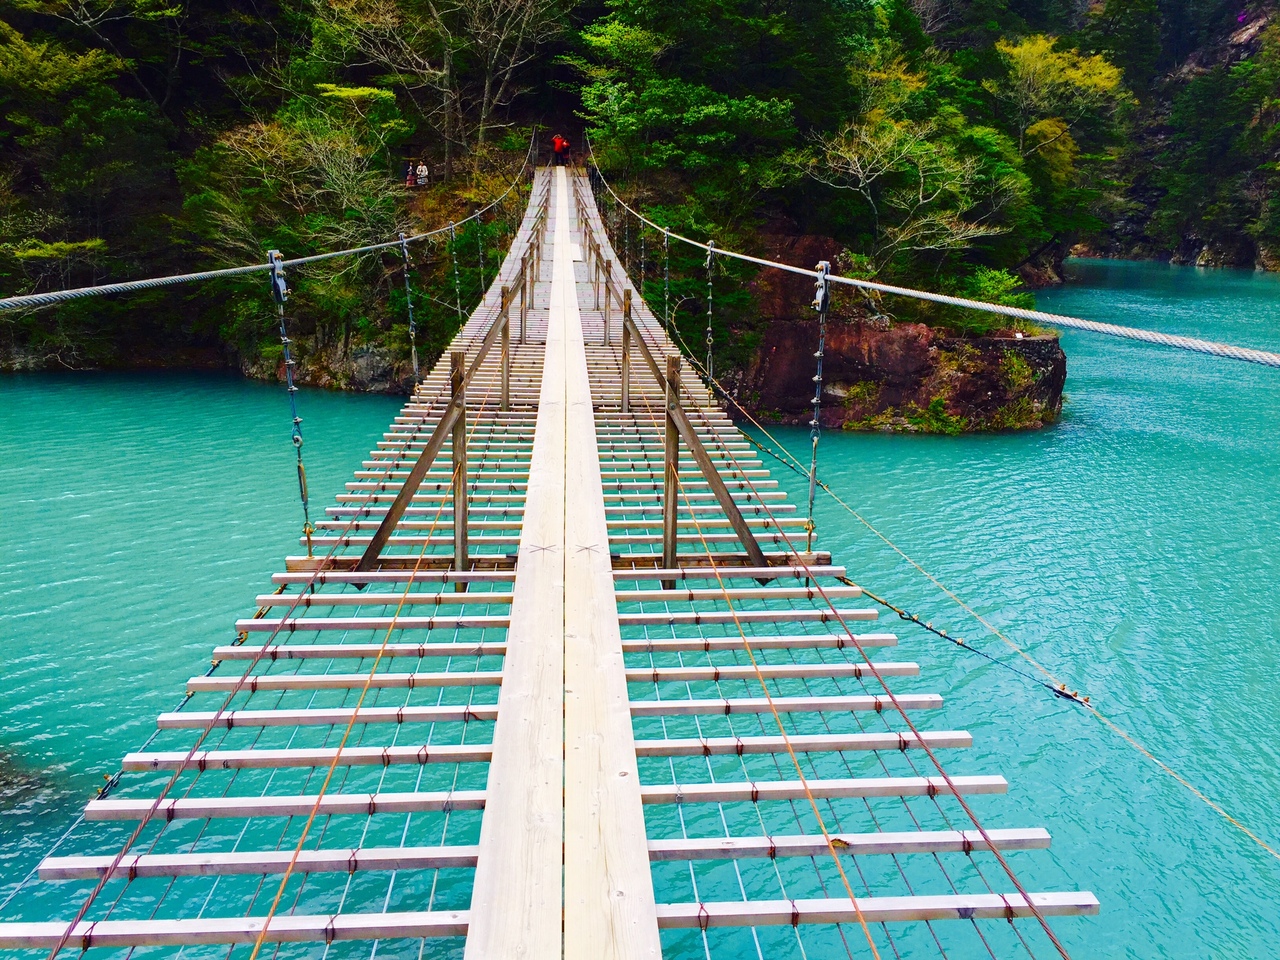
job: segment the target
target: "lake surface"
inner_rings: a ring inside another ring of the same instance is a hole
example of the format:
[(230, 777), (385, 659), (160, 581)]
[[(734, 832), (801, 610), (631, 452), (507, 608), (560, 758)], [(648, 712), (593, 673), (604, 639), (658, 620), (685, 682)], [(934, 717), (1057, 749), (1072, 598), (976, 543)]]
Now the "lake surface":
[[(1280, 371), (1067, 331), (1068, 401), (1060, 425), (1032, 434), (954, 438), (825, 434), (820, 473), (893, 541), (1227, 809), (1276, 846), (1280, 831)], [(295, 545), (301, 524), (283, 388), (207, 376), (64, 375), (0, 378), (0, 650), (0, 899), (8, 895), (127, 752), (141, 744), (182, 690)], [(920, 660), (928, 688), (946, 694), (948, 705), (930, 726), (973, 731), (975, 747), (949, 758), (953, 774), (1001, 773), (1010, 780), (1010, 794), (978, 805), (988, 827), (1045, 825), (1055, 838), (1051, 850), (1018, 856), (1014, 863), (1028, 889), (1091, 888), (1104, 904), (1099, 918), (1056, 920), (1055, 929), (1077, 957), (1270, 958), (1280, 949), (1280, 865), (1085, 712), (1014, 675), (896, 619), (883, 625), (903, 637), (899, 659)], [(1072, 285), (1039, 296), (1045, 310), (1280, 351), (1280, 278), (1123, 262), (1071, 262)], [(856, 521), (820, 496), (819, 537), (865, 586), (1002, 658), (1009, 652)], [(300, 396), (314, 512), (322, 512), (392, 417), (400, 400), (303, 391)], [(41, 919), (49, 903), (24, 888), (3, 917)], [(799, 500), (804, 481), (778, 467), (774, 474)], [(789, 430), (780, 437), (807, 457), (804, 432)]]

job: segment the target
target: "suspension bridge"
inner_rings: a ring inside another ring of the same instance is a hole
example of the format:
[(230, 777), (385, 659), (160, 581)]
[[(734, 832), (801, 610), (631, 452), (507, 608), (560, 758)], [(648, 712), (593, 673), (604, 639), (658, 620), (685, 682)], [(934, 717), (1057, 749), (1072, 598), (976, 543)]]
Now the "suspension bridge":
[[(896, 636), (880, 628), (853, 571), (831, 556), (710, 391), (711, 371), (684, 358), (621, 264), (594, 198), (606, 182), (564, 167), (537, 169), (518, 233), (480, 304), (322, 519), (305, 527), (305, 554), (289, 557), (205, 674), (189, 679), (184, 698), (85, 809), (73, 842), (49, 852), (37, 870), (63, 912), (0, 925), (0, 949), (107, 953), (154, 947), (193, 955), (514, 958), (609, 958), (1067, 955), (1055, 927), (1100, 908), (1089, 891), (1029, 889), (1019, 877), (1051, 843), (1045, 827), (999, 804), (1006, 780), (963, 759), (972, 735), (937, 724), (945, 701), (924, 682), (929, 666), (892, 659)], [(675, 235), (625, 208), (665, 239), (814, 278), (823, 316), (829, 284), (842, 283), (1275, 366), (1276, 354), (929, 294), (772, 263)], [(269, 272), (279, 304), (289, 375), (285, 269), (325, 257), (400, 248), (422, 235), (349, 251), (177, 277), (0, 300), (0, 310), (236, 274)], [(814, 401), (821, 402), (821, 342)]]

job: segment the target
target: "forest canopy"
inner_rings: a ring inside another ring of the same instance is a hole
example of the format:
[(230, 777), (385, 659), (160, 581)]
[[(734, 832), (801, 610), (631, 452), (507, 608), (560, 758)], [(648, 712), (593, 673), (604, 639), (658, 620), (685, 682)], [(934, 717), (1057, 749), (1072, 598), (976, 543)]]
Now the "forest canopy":
[[(563, 131), (579, 149), (589, 141), (602, 168), (628, 197), (665, 225), (745, 249), (766, 250), (778, 235), (826, 237), (846, 272), (1024, 303), (1021, 280), (1043, 278), (1076, 242), (1125, 255), (1219, 256), (1220, 262), (1280, 259), (1280, 220), (1271, 201), (1277, 179), (1276, 106), (1280, 101), (1280, 39), (1267, 8), (1174, 0), (692, 0), (0, 0), (0, 291), (8, 295), (261, 260), (267, 248), (298, 256), (457, 221), (504, 189), (535, 129)], [(0, 348), (34, 365), (168, 361), (190, 348), (244, 363), (272, 355), (271, 315), (257, 286), (248, 282), (0, 317)], [(373, 256), (297, 276), (295, 314), (315, 345), (346, 352), (367, 341), (406, 350), (403, 293), (396, 258)], [(425, 255), (413, 269), (424, 298), (425, 349), (445, 343), (457, 325), (463, 287), (479, 289), (485, 265), (466, 262), (455, 277), (447, 261), (461, 243), (498, 256), (510, 223), (495, 223)], [(744, 295), (726, 299), (726, 321), (751, 329), (753, 303)], [(965, 328), (970, 319), (924, 314), (919, 319)], [(406, 187), (406, 169), (421, 165), (425, 182)]]

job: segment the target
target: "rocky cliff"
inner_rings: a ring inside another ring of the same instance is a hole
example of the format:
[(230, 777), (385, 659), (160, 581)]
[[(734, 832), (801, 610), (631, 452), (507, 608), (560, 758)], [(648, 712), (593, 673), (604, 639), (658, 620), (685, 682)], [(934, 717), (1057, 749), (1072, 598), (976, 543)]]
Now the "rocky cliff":
[[(868, 303), (844, 294), (834, 300), (826, 340), (822, 409), (823, 426), (848, 429), (938, 433), (1037, 428), (1052, 422), (1060, 414), (1067, 361), (1056, 336), (1027, 336), (1011, 331), (983, 337), (959, 337), (920, 323), (896, 323), (883, 315), (867, 319)], [(766, 270), (752, 284), (753, 299), (764, 322), (759, 344), (742, 370), (728, 379), (742, 404), (756, 414), (776, 422), (807, 424), (811, 417), (818, 325), (807, 305), (813, 286), (807, 277)], [(839, 263), (840, 246), (830, 238), (810, 235), (766, 236), (765, 254), (772, 260), (811, 268), (819, 259)], [(1047, 250), (1040, 253), (1052, 265), (1054, 254)]]
[[(824, 366), (822, 425), (847, 429), (942, 433), (1033, 428), (1052, 422), (1060, 414), (1067, 362), (1056, 336), (955, 338), (921, 324), (878, 325), (856, 321), (830, 323), (828, 329)], [(742, 403), (773, 422), (807, 423), (811, 416), (817, 323), (811, 322), (776, 323), (769, 328), (755, 360), (742, 375), (738, 385)]]

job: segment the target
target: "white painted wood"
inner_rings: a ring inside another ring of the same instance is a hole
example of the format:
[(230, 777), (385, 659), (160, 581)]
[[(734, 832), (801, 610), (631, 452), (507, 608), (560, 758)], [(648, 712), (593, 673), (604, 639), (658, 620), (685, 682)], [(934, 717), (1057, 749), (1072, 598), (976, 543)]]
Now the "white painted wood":
[[(743, 698), (690, 700), (632, 700), (631, 708), (632, 717), (672, 715), (720, 715), (770, 713), (774, 707), (780, 712), (810, 712), (891, 711), (896, 709), (893, 700), (884, 695), (857, 696), (803, 697)], [(932, 709), (942, 707), (942, 696), (931, 694), (898, 694), (895, 700), (903, 710)]]
[[(440, 912), (349, 914), (309, 916), (280, 914), (271, 919), (265, 940), (272, 943), (293, 942), (316, 942), (410, 938), (462, 937), (467, 932), (468, 916), (466, 911)], [(264, 917), (211, 918), (185, 920), (111, 920), (92, 922), (83, 921), (74, 928), (69, 942), (77, 949), (97, 947), (162, 946), (253, 943), (261, 933)], [(50, 949), (56, 946), (69, 922), (0, 923), (0, 949)]]
[(827, 599), (846, 599), (862, 597), (862, 591), (860, 587), (834, 586), (801, 588), (781, 587), (748, 588), (727, 586), (723, 588), (715, 587), (695, 589), (649, 590), (619, 590), (616, 595), (619, 603), (642, 602), (672, 602), (677, 603), (734, 600), (790, 600), (799, 599), (823, 602)]
[(192, 769), (238, 769), (330, 766), (337, 754), (337, 765), (348, 766), (439, 763), (472, 763), (489, 762), (492, 749), (487, 745), (448, 745), (427, 746), (347, 747), (339, 751), (335, 748), (296, 748), (236, 750), (198, 750), (188, 758), (188, 751), (152, 751), (125, 754), (121, 768), (130, 771)]
[(374, 658), (381, 652), (382, 658), (437, 658), (495, 656), (503, 655), (506, 650), (506, 642), (491, 642), (457, 643), (440, 642), (436, 643), (410, 643), (286, 644), (274, 643), (269, 646), (245, 644), (214, 647), (213, 660), (252, 660), (260, 655), (263, 661), (303, 659), (360, 658)]
[[(237, 632), (273, 632), (279, 627), (282, 633), (316, 630), (385, 630), (393, 628), (400, 630), (442, 630), (503, 628), (508, 626), (509, 617), (505, 616), (457, 615), (442, 614), (434, 617), (406, 616), (393, 617), (383, 616), (353, 617), (300, 617), (245, 619), (236, 621), (235, 628)], [(471, 538), (474, 545), (481, 538)], [(445, 542), (452, 543), (451, 538), (445, 538)], [(392, 538), (390, 542), (394, 543), (397, 538)]]
[[(831, 853), (826, 839), (819, 834), (764, 837), (717, 837), (648, 841), (652, 861), (730, 859), (787, 856), (823, 856)], [(831, 834), (832, 844), (840, 854), (859, 855), (931, 853), (986, 851), (992, 848), (979, 831), (939, 831), (885, 832), (858, 834), (842, 833)], [(1047, 849), (1051, 844), (1048, 832), (1039, 828), (995, 829), (986, 831), (993, 846), (999, 850)]]
[(871, 609), (849, 609), (834, 611), (827, 607), (815, 607), (807, 609), (737, 610), (627, 612), (620, 615), (620, 623), (624, 626), (641, 626), (723, 624), (794, 623), (798, 622), (835, 623), (857, 621), (870, 621), (878, 618), (878, 611)]
[[(158, 806), (157, 815), (161, 821), (179, 819), (308, 816), (314, 808), (322, 815), (372, 815), (380, 813), (403, 813), (484, 808), (485, 791), (363, 794), (327, 794), (318, 801), (316, 795), (194, 798), (165, 798)], [(139, 820), (151, 810), (154, 803), (152, 799), (107, 799), (92, 799), (85, 806), (85, 820)]]
[(252, 676), (241, 685), (242, 678), (231, 676), (203, 676), (190, 678), (186, 686), (189, 693), (210, 692), (228, 693), (239, 685), (243, 692), (250, 693), (262, 690), (307, 690), (361, 688), (368, 682), (370, 689), (387, 688), (412, 688), (420, 686), (463, 686), (496, 685), (502, 682), (502, 673), (474, 671), (424, 673), (375, 673), (371, 679), (368, 673), (348, 674), (284, 674)]
[[(308, 725), (345, 725), (351, 718), (353, 708), (310, 708), (306, 709), (234, 710), (217, 713), (210, 711), (178, 711), (159, 715), (157, 724), (160, 729), (201, 728), (212, 725), (217, 728)], [(422, 723), (480, 721), (494, 721), (497, 716), (497, 707), (493, 705), (459, 705), (386, 707), (362, 707), (358, 712), (356, 723)]]
[[(859, 634), (852, 636), (811, 635), (789, 636), (759, 636), (749, 638), (752, 650), (782, 649), (856, 648), (879, 648), (897, 645), (897, 636), (892, 634)], [(624, 652), (637, 653), (744, 650), (744, 642), (740, 636), (728, 637), (652, 638), (622, 641)]]
[(508, 647), (487, 788), (489, 800), (482, 823), (471, 907), (474, 919), (465, 947), (464, 960), (560, 960), (562, 952), (563, 759), (564, 581), (565, 452), (564, 331), (553, 308), (548, 326), (523, 528), (507, 638)]
[(626, 681), (633, 683), (706, 682), (737, 680), (754, 681), (758, 679), (787, 679), (856, 678), (880, 676), (894, 677), (919, 675), (919, 665), (911, 662), (876, 663), (759, 664), (643, 668), (634, 668), (626, 671)]
[[(566, 514), (564, 733), (565, 769), (564, 960), (662, 960), (643, 814), (610, 557), (610, 535), (604, 511), (602, 476), (584, 342), (571, 260), (556, 256), (552, 309), (566, 328), (567, 411), (565, 500), (570, 506)], [(557, 249), (568, 240), (568, 183), (562, 169), (557, 181)]]
[[(379, 848), (307, 849), (297, 853), (296, 873), (411, 870), (475, 866), (478, 846), (412, 846)], [(111, 874), (115, 877), (164, 877), (283, 873), (294, 856), (294, 850), (202, 852), (172, 854), (128, 854)], [(115, 856), (46, 857), (39, 866), (39, 876), (46, 880), (96, 879), (108, 874)]]
[(790, 925), (794, 923), (858, 923), (859, 914), (867, 923), (894, 923), (911, 921), (961, 919), (1003, 919), (1007, 917), (1032, 917), (1032, 904), (1045, 916), (1076, 916), (1097, 914), (1100, 904), (1090, 892), (1075, 893), (1030, 893), (1030, 904), (1018, 893), (858, 898), (856, 908), (850, 899), (659, 904), (659, 923), (664, 929), (733, 926)]
[(849, 750), (903, 750), (927, 744), (931, 749), (966, 747), (972, 746), (972, 736), (966, 732), (945, 731), (941, 732), (901, 733), (892, 732), (874, 733), (802, 735), (792, 734), (785, 739), (780, 736), (755, 736), (690, 739), (640, 740), (636, 743), (637, 756), (644, 757), (785, 753), (789, 748), (797, 752), (833, 752)]
[(794, 781), (727, 782), (644, 786), (641, 791), (644, 804), (731, 802), (749, 802), (805, 799), (810, 795), (818, 799), (952, 795), (952, 784), (957, 794), (1002, 794), (1007, 792), (1007, 781), (1001, 776), (959, 776), (950, 778), (950, 785), (943, 777), (901, 777), (826, 779)]

